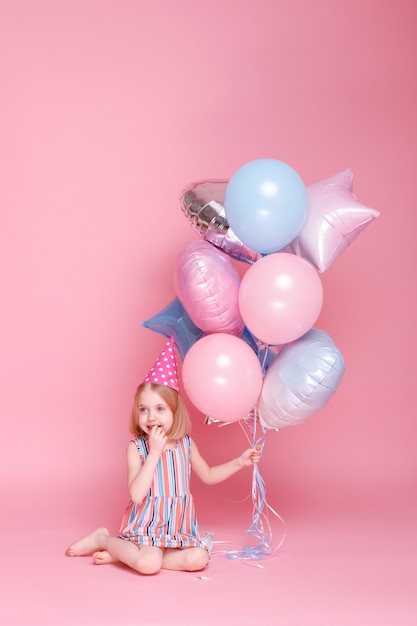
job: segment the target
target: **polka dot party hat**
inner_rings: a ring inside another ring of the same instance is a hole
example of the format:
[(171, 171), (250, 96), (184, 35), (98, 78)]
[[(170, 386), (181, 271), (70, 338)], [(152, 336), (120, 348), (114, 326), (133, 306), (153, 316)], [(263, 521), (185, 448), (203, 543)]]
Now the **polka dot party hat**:
[(179, 392), (177, 373), (177, 366), (175, 348), (174, 339), (172, 336), (163, 349), (145, 378), (143, 382), (150, 382), (171, 387)]

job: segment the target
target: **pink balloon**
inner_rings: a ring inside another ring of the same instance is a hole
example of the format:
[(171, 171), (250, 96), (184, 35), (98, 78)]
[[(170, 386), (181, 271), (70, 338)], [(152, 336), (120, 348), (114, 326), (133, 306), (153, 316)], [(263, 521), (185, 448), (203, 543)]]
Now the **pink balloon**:
[(182, 368), (182, 380), (184, 388), (190, 400), (198, 410), (215, 420), (227, 422), (235, 422), (246, 416), (256, 404), (261, 391), (263, 379), (261, 366), (255, 353), (243, 340), (237, 337), (223, 333), (215, 333), (201, 338), (191, 347), (185, 356)]
[(174, 284), (178, 298), (194, 324), (206, 333), (221, 332), (230, 333), (238, 336), (242, 334), (244, 326), (240, 313), (238, 302), (238, 295), (240, 283), (240, 278), (231, 258), (206, 241), (191, 241), (184, 246), (178, 257), (174, 278)]
[(292, 254), (279, 252), (264, 257), (251, 266), (243, 277), (239, 292), (239, 306), (242, 317), (249, 331), (263, 342), (270, 344), (284, 344), (299, 338), (311, 328), (319, 316), (323, 300), (323, 288), (318, 274), (312, 265), (305, 260)]
[(303, 227), (297, 238), (290, 245), (291, 250), (310, 261), (321, 272), (326, 271), (370, 222), (380, 215), (378, 211), (364, 205), (358, 201), (352, 191), (353, 173), (351, 169), (347, 169), (307, 187), (308, 201), (308, 209), (307, 218)]

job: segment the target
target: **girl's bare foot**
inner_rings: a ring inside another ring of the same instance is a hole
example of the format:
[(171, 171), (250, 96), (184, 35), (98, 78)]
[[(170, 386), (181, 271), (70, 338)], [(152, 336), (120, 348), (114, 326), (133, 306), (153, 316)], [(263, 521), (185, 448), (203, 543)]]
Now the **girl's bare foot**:
[(102, 527), (98, 528), (90, 534), (82, 538), (70, 545), (67, 549), (65, 553), (68, 556), (78, 556), (90, 554), (96, 551), (100, 550), (101, 546), (99, 540), (100, 535), (105, 535), (109, 536), (110, 534), (106, 528)]
[(107, 564), (114, 563), (118, 562), (118, 559), (112, 556), (107, 550), (102, 550), (104, 551), (98, 551), (93, 554), (93, 562), (98, 565), (103, 564)]

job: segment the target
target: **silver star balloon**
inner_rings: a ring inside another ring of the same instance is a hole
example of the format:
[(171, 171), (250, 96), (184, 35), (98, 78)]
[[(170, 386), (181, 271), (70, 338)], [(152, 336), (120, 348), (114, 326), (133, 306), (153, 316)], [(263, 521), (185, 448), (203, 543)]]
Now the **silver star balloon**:
[(180, 197), (181, 208), (195, 230), (206, 240), (236, 260), (252, 263), (256, 262), (262, 255), (247, 246), (234, 234), (227, 221), (223, 204), (225, 192), (228, 181), (220, 180), (208, 180), (193, 183), (183, 191)]

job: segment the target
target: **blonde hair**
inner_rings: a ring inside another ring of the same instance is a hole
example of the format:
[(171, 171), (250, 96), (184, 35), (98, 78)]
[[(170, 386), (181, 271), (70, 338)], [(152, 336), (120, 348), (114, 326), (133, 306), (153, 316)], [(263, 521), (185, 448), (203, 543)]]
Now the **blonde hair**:
[(167, 434), (170, 439), (178, 439), (191, 431), (191, 423), (187, 409), (181, 397), (176, 390), (168, 386), (149, 382), (139, 384), (136, 391), (130, 421), (130, 430), (132, 434), (139, 438), (147, 438), (148, 435), (140, 428), (138, 419), (139, 417), (139, 411), (140, 397), (143, 391), (147, 389), (157, 393), (168, 406), (173, 414), (173, 426)]

